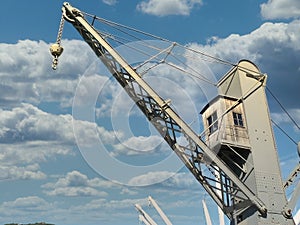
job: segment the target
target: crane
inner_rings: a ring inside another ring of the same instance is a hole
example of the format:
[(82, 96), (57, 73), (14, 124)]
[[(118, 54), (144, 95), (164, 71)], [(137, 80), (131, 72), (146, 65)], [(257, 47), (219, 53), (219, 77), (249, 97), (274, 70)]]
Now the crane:
[(140, 213), (139, 216), (139, 220), (143, 222), (146, 225), (157, 225), (157, 223), (145, 212), (139, 204), (135, 204), (135, 206), (136, 210)]
[[(105, 36), (93, 27), (94, 20), (91, 24), (86, 20), (84, 14), (78, 9), (65, 2), (62, 8), (62, 17), (57, 42), (50, 48), (53, 56), (53, 69), (56, 69), (58, 58), (62, 52), (60, 44), (63, 22), (65, 20), (71, 23), (134, 102), (188, 169), (230, 220), (232, 225), (236, 224), (243, 225), (256, 225), (269, 224), (294, 225), (291, 212), (284, 190), (273, 134), (265, 93), (267, 76), (261, 73), (256, 65), (247, 60), (242, 60), (231, 68), (217, 84), (219, 95), (201, 110), (205, 130), (203, 139), (197, 134), (190, 127), (175, 111), (168, 100), (163, 99), (156, 92), (143, 78), (136, 69), (127, 63), (125, 59), (108, 43)], [(181, 144), (178, 137), (185, 137), (187, 144)], [(267, 157), (269, 163), (264, 163)], [(205, 174), (209, 171), (210, 175)]]
[(162, 210), (154, 199), (150, 196), (148, 197), (149, 203), (149, 204), (153, 205), (153, 206), (159, 214), (163, 220), (166, 225), (172, 225), (171, 221), (169, 219)]
[[(158, 205), (156, 201), (150, 196), (148, 196), (149, 205), (152, 205), (159, 214), (162, 219), (166, 225), (172, 225), (171, 221), (169, 219)], [(136, 210), (140, 213), (139, 216), (140, 221), (144, 222), (146, 225), (148, 224), (152, 225), (156, 224), (152, 218), (145, 212), (139, 204), (135, 204), (135, 206)]]
[(203, 209), (206, 222), (206, 225), (212, 225), (212, 223), (209, 213), (207, 206), (204, 200), (202, 200)]

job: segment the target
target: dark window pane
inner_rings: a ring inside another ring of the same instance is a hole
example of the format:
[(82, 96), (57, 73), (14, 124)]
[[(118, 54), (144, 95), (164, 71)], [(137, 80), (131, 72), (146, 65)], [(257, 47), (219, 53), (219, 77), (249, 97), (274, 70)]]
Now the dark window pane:
[(233, 112), (233, 117), (234, 125), (238, 126), (242, 126), (243, 128), (244, 124), (243, 121), (242, 114)]
[(217, 120), (217, 114), (215, 111), (212, 115), (207, 118), (208, 123), (209, 127), (209, 132), (210, 134), (217, 130), (218, 128), (218, 122), (216, 122)]

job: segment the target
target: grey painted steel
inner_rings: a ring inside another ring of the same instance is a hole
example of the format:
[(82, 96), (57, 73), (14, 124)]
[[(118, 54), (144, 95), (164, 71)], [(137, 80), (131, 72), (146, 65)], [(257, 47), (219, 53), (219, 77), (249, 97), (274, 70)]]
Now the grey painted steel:
[[(250, 144), (250, 148), (243, 146), (245, 140), (240, 139), (240, 145), (231, 143), (230, 144), (224, 144), (225, 140), (216, 140), (220, 147), (219, 152), (225, 155), (234, 155), (232, 149), (244, 155), (244, 162), (236, 161), (243, 170), (238, 168), (229, 160), (224, 159), (230, 167), (235, 169), (244, 182), (258, 198), (264, 202), (268, 211), (264, 216), (260, 216), (258, 212), (250, 208), (245, 210), (236, 210), (234, 224), (245, 225), (268, 224), (295, 225), (291, 213), (287, 200), (281, 175), (280, 166), (277, 153), (274, 136), (270, 118), (267, 100), (265, 95), (266, 75), (262, 75), (257, 67), (249, 61), (244, 60), (239, 63), (235, 69), (226, 74), (218, 84), (219, 94), (228, 98), (237, 99), (242, 109), (244, 121), (244, 128), (247, 133), (248, 140)], [(235, 112), (236, 108), (231, 107), (231, 111)], [(223, 121), (231, 121), (224, 119), (223, 117)], [(228, 116), (232, 116), (231, 112)], [(230, 146), (228, 151), (228, 145)]]
[[(199, 137), (173, 110), (166, 101), (161, 98), (142, 78), (109, 44), (84, 18), (80, 11), (69, 4), (64, 2), (63, 11), (65, 19), (72, 24), (125, 90), (135, 103), (150, 121), (195, 177), (230, 219), (232, 224), (252, 225), (257, 224), (273, 224), (290, 225), (294, 224), (291, 219), (283, 217), (282, 213), (286, 200), (283, 190), (278, 161), (275, 149), (272, 130), (269, 120), (268, 110), (263, 85), (266, 78), (259, 73), (255, 74), (251, 71), (259, 71), (250, 64), (240, 64), (227, 74), (219, 83), (220, 94), (231, 96), (239, 100), (236, 105), (243, 103), (251, 146), (251, 153), (248, 157), (252, 166), (245, 178), (241, 180), (219, 155), (206, 145)], [(183, 135), (189, 144), (185, 146), (178, 144), (176, 139)], [(205, 174), (206, 170), (219, 176), (212, 177)], [(246, 76), (249, 72), (253, 77)], [(246, 68), (246, 74), (244, 66), (252, 68)], [(266, 158), (270, 162), (266, 164)]]

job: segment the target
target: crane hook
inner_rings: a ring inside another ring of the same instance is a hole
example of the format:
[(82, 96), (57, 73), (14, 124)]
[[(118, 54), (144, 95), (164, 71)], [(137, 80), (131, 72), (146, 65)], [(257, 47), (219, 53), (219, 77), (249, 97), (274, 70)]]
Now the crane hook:
[(56, 43), (55, 43), (50, 47), (50, 51), (53, 57), (54, 57), (52, 63), (52, 69), (55, 70), (57, 69), (58, 59), (58, 57), (62, 54), (63, 50), (63, 47), (61, 47), (61, 41), (62, 35), (64, 24), (64, 10), (63, 10), (59, 26), (59, 28)]
[(58, 62), (58, 57), (62, 54), (63, 50), (63, 46), (62, 48), (58, 43), (54, 43), (56, 44), (51, 45), (50, 50), (51, 53), (54, 58), (53, 57), (52, 65), (52, 69), (55, 70), (56, 70)]

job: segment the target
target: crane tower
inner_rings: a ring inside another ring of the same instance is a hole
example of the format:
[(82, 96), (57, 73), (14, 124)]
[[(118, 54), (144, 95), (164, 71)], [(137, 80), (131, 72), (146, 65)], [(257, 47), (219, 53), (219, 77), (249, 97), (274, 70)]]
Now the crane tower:
[[(290, 205), (286, 197), (283, 183), (273, 134), (265, 91), (267, 76), (261, 73), (258, 68), (250, 61), (242, 60), (229, 71), (217, 84), (219, 95), (201, 110), (205, 132), (203, 137), (195, 133), (190, 127), (172, 108), (169, 101), (160, 97), (155, 91), (132, 66), (127, 63), (113, 48), (102, 34), (93, 27), (94, 20), (90, 24), (85, 18), (84, 14), (79, 10), (73, 7), (68, 3), (64, 3), (62, 10), (63, 14), (57, 41), (51, 48), (51, 52), (54, 57), (52, 68), (56, 69), (58, 56), (63, 52), (60, 44), (63, 22), (65, 20), (71, 23), (131, 98), (189, 170), (230, 220), (232, 225), (295, 225), (292, 217)], [(187, 145), (178, 141), (179, 137), (185, 137)], [(210, 175), (205, 174), (208, 170)]]
[[(241, 210), (237, 208), (234, 213), (236, 218), (236, 223), (241, 225), (268, 224), (294, 224), (287, 222), (290, 220), (281, 215), (283, 212), (287, 218), (290, 213), (284, 211), (287, 201), (285, 195), (277, 153), (271, 123), (265, 91), (267, 76), (261, 74), (258, 68), (252, 63), (246, 60), (242, 60), (238, 65), (230, 70), (218, 83), (219, 95), (201, 110), (205, 132), (205, 139), (208, 146), (215, 151), (218, 155), (226, 164), (239, 178), (244, 183), (250, 188), (252, 192), (264, 202), (268, 210), (267, 215), (261, 215), (252, 207)], [(237, 202), (241, 196), (236, 195), (233, 200)]]

